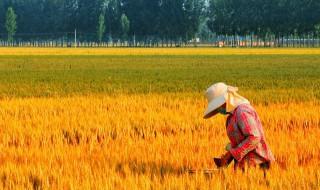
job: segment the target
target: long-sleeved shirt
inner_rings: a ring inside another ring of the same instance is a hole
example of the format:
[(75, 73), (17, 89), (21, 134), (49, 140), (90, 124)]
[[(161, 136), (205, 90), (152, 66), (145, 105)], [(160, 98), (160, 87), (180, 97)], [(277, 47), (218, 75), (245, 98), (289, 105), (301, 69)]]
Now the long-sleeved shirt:
[(250, 165), (261, 164), (261, 163), (274, 161), (274, 157), (270, 149), (267, 144), (262, 126), (259, 118), (256, 112), (253, 107), (249, 104), (241, 104), (228, 116), (226, 124), (227, 134), (230, 140), (231, 147), (229, 151), (232, 155), (236, 161), (235, 167), (237, 168), (237, 166), (241, 167), (246, 163)]

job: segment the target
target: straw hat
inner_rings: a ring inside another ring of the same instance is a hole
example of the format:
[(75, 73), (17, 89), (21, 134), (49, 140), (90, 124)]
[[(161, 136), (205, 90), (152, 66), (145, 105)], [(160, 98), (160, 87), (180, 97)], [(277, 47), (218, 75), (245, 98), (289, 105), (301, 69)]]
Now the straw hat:
[(228, 112), (232, 112), (238, 105), (246, 103), (249, 104), (249, 101), (237, 93), (238, 89), (237, 87), (229, 86), (224, 83), (220, 82), (215, 84), (208, 88), (205, 94), (206, 97), (208, 101), (208, 106), (206, 110), (205, 109), (204, 118), (206, 119), (211, 117), (217, 114), (218, 112), (218, 108), (225, 104), (226, 104), (226, 111)]

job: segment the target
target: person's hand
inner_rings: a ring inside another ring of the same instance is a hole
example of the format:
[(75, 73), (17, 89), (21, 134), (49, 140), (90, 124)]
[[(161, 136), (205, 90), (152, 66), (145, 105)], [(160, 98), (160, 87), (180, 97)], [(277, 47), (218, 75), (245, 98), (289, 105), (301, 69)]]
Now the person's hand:
[(230, 151), (232, 147), (230, 143), (228, 143), (225, 148), (226, 151)]
[(228, 152), (221, 156), (221, 165), (222, 167), (227, 166), (230, 164), (233, 158), (231, 153), (228, 151)]

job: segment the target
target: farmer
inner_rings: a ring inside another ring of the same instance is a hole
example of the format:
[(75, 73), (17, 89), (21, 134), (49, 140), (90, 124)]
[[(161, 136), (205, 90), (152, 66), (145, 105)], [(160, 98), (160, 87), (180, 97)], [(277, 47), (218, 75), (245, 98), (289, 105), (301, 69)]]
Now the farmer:
[(204, 114), (204, 118), (207, 119), (219, 113), (227, 116), (226, 129), (230, 142), (226, 147), (226, 153), (220, 157), (220, 167), (226, 167), (234, 159), (234, 169), (240, 169), (244, 171), (246, 167), (253, 167), (258, 166), (264, 170), (269, 169), (271, 161), (274, 161), (274, 157), (266, 142), (266, 140), (260, 120), (256, 112), (247, 99), (237, 94), (238, 88), (227, 85), (223, 83), (216, 83), (207, 89), (206, 94), (208, 101), (208, 107)]

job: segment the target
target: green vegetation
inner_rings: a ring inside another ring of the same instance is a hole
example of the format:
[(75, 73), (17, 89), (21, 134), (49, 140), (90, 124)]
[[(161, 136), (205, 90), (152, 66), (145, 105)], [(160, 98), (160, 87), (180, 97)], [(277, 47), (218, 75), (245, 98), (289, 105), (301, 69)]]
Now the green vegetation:
[(98, 41), (101, 43), (102, 39), (106, 29), (105, 23), (105, 19), (102, 13), (101, 13), (99, 17), (99, 20), (97, 30)]
[(201, 96), (210, 83), (221, 81), (240, 87), (241, 92), (255, 102), (277, 101), (281, 102), (290, 100), (297, 101), (320, 99), (320, 56), (316, 55), (308, 56), (277, 55), (239, 56), (224, 56), (219, 56), (95, 56), (0, 56), (0, 97), (36, 97), (82, 95), (95, 94), (134, 93), (166, 93), (181, 92)]
[[(5, 32), (5, 11), (11, 6), (17, 15), (17, 36), (20, 40), (50, 40), (73, 39), (73, 32), (77, 29), (79, 41), (101, 41), (105, 42), (111, 40), (116, 41), (122, 39), (124, 34), (123, 25), (123, 15), (127, 16), (126, 20), (130, 22), (130, 26), (126, 32), (128, 42), (136, 41), (140, 43), (155, 44), (164, 43), (169, 44), (174, 43), (183, 44), (197, 37), (211, 41), (216, 39), (215, 35), (219, 35), (219, 40), (230, 41), (250, 40), (276, 43), (282, 45), (290, 43), (308, 45), (309, 47), (318, 46), (318, 42), (319, 36), (317, 27), (320, 23), (320, 0), (263, 0), (258, 1), (236, 0), (122, 0), (32, 0), (25, 1), (8, 0), (0, 0), (0, 35)], [(102, 20), (105, 18), (106, 32), (97, 32), (97, 28), (103, 27)], [(309, 44), (312, 39), (312, 45)]]
[(130, 22), (125, 14), (122, 14), (121, 18), (121, 22), (122, 36), (122, 40), (125, 40), (127, 37), (130, 27)]
[(8, 40), (9, 42), (13, 41), (13, 38), (15, 34), (17, 29), (17, 25), (16, 20), (17, 17), (12, 7), (9, 7), (6, 14), (6, 19), (5, 26), (8, 36)]

